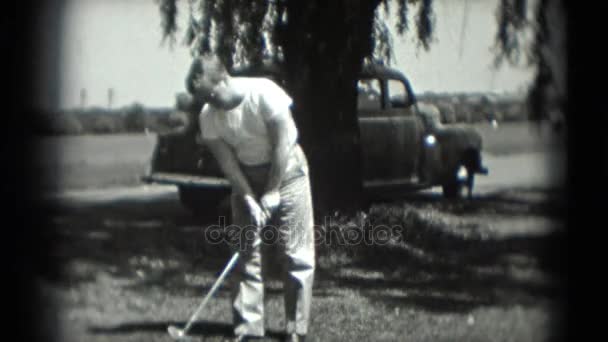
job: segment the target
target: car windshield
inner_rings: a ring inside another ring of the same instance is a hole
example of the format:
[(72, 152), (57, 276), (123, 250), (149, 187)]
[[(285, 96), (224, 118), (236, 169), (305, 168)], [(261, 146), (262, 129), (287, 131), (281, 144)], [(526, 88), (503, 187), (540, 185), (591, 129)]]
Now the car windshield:
[(402, 81), (393, 79), (388, 80), (388, 89), (391, 108), (404, 108), (410, 103), (410, 99), (406, 90), (405, 86)]
[(382, 100), (380, 84), (379, 80), (375, 79), (362, 79), (358, 81), (357, 90), (358, 88), (358, 110), (368, 111), (369, 110), (380, 110), (382, 107)]

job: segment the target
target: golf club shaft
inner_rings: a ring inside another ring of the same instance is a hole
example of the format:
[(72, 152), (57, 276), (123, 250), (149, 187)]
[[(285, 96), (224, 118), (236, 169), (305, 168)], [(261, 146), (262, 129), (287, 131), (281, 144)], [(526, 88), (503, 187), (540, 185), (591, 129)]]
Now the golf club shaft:
[(194, 321), (199, 314), (206, 305), (209, 300), (221, 284), (238, 259), (239, 257), (239, 252), (235, 252), (221, 274), (203, 300), (182, 331), (186, 334)]

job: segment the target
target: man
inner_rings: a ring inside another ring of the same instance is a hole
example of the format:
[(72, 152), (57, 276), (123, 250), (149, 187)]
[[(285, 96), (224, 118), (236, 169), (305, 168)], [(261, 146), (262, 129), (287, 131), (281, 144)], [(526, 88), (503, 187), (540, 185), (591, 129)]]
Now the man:
[(182, 118), (183, 124), (179, 127), (178, 131), (187, 133), (189, 132), (196, 131), (198, 127), (196, 123), (203, 104), (200, 100), (195, 101), (195, 99), (190, 93), (181, 92), (176, 95), (176, 99), (175, 104), (176, 114), (178, 113), (183, 115)]
[(268, 225), (276, 229), (284, 270), (284, 291), (287, 341), (303, 341), (307, 332), (311, 305), (315, 260), (312, 204), (307, 161), (297, 141), (298, 133), (290, 109), (292, 100), (275, 82), (265, 78), (231, 77), (217, 57), (205, 55), (197, 58), (193, 61), (186, 80), (188, 91), (196, 97), (206, 102), (200, 115), (201, 138), (213, 154), (231, 185), (232, 226), (240, 226), (242, 242), (239, 247), (242, 253), (236, 269), (237, 282), (233, 292), (233, 315), (236, 340), (241, 341), (264, 336), (264, 287), (261, 268), (262, 262), (259, 240), (261, 227)]

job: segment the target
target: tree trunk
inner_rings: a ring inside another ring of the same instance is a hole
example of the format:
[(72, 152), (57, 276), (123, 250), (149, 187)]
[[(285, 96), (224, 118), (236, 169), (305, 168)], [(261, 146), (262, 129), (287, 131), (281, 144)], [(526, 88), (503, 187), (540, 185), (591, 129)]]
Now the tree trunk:
[(371, 51), (371, 37), (376, 1), (334, 1), (317, 0), (313, 1), (289, 1), (287, 5), (288, 21), (285, 34), (290, 39), (283, 42), (284, 49), (288, 87), (294, 99), (294, 116), (300, 132), (300, 141), (309, 160), (313, 195), (317, 215), (340, 209), (354, 209), (362, 205), (361, 171), (358, 123), (356, 113), (356, 83), (362, 60)]

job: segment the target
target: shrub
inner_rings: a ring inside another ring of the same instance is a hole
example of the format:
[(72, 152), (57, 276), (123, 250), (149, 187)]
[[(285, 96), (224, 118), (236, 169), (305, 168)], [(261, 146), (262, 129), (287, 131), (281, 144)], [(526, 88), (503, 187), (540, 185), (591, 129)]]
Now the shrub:
[(107, 116), (100, 116), (96, 118), (94, 124), (92, 128), (92, 133), (102, 134), (106, 134), (117, 133), (118, 131), (116, 120), (114, 120), (110, 117), (106, 115)]
[(441, 122), (445, 124), (451, 124), (457, 122), (456, 113), (454, 107), (451, 102), (445, 101), (437, 101), (436, 105), (440, 111), (441, 115)]
[(124, 109), (124, 127), (127, 132), (143, 132), (146, 126), (146, 112), (144, 107), (140, 103), (136, 103), (131, 105)]
[(79, 134), (83, 133), (83, 128), (77, 117), (71, 113), (64, 113), (60, 112), (51, 114), (47, 117), (47, 121), (49, 124), (49, 130), (51, 134), (64, 135), (72, 135)]
[(85, 131), (81, 121), (74, 111), (65, 110), (63, 111), (50, 111), (38, 108), (25, 109), (22, 114), (29, 118), (28, 128), (35, 134), (40, 135), (68, 135), (81, 134)]

